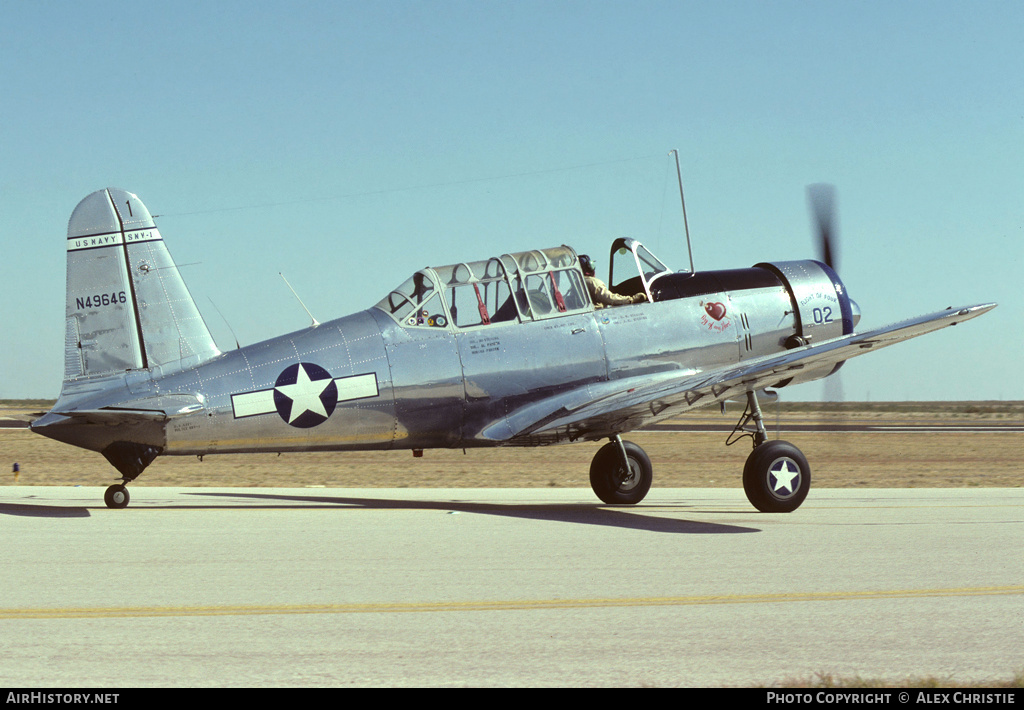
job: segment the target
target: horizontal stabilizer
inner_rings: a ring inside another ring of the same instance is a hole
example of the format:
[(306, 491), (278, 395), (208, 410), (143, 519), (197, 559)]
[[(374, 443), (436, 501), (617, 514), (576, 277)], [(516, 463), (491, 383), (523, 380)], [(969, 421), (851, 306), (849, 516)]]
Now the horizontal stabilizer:
[(55, 409), (50, 413), (74, 419), (78, 423), (86, 423), (114, 425), (145, 421), (163, 422), (173, 418), (197, 412), (204, 408), (202, 397), (192, 394), (165, 394), (160, 396), (142, 398), (121, 403), (115, 407), (104, 407), (96, 409), (74, 409), (66, 411)]
[(161, 423), (167, 421), (167, 415), (163, 411), (116, 408), (102, 408), (90, 410), (75, 410), (64, 412), (56, 411), (49, 413), (68, 418), (67, 422), (77, 425), (90, 424), (88, 425), (122, 426), (145, 421)]
[(133, 438), (148, 445), (163, 447), (166, 441), (166, 426), (168, 421), (203, 410), (204, 406), (202, 398), (194, 394), (165, 394), (123, 402), (115, 406), (79, 409), (61, 407), (59, 401), (53, 410), (30, 424), (32, 430), (52, 438), (99, 451), (114, 442)]

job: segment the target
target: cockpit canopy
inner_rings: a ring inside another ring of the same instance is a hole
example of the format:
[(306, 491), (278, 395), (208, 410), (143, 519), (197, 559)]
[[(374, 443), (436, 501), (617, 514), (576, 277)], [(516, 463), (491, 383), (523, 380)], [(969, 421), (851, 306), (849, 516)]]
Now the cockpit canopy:
[(376, 305), (405, 327), (445, 327), (470, 328), (517, 320), (539, 320), (592, 310), (593, 306), (586, 289), (575, 252), (567, 246), (508, 254), (488, 260), (421, 269)]

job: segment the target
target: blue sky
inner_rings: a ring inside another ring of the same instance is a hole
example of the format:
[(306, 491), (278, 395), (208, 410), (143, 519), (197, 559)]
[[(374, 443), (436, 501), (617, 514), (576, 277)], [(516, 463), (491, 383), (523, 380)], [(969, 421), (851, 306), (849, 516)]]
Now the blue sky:
[[(133, 191), (147, 204), (221, 348), (234, 345), (225, 317), (244, 345), (305, 326), (309, 321), (277, 273), (282, 271), (320, 321), (369, 307), (418, 268), (567, 243), (607, 264), (609, 243), (618, 236), (638, 237), (675, 269), (687, 264), (671, 149), (679, 149), (696, 267), (703, 270), (815, 256), (805, 186), (830, 181), (839, 190), (840, 273), (863, 312), (862, 329), (953, 306), (998, 300), (1000, 307), (978, 320), (849, 362), (842, 374), (847, 399), (1024, 399), (1021, 275), (1024, 265), (1024, 4), (1017, 2), (671, 2), (617, 1), (331, 2), (93, 3), (0, 1), (0, 287), (4, 341), (0, 362), (0, 397), (56, 397), (63, 371), (64, 242), (69, 214), (84, 195), (110, 185)], [(786, 393), (793, 399), (817, 399), (823, 386), (813, 382)]]

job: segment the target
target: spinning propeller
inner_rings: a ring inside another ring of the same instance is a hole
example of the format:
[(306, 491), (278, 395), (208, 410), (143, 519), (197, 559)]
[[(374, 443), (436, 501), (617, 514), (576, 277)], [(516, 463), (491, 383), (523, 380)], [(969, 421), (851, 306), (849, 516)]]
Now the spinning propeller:
[(838, 274), (838, 239), (835, 227), (835, 187), (828, 184), (815, 184), (808, 187), (808, 196), (812, 212), (816, 222), (819, 258)]
[[(834, 186), (829, 184), (813, 184), (807, 188), (808, 198), (817, 229), (818, 258), (838, 274), (838, 239), (836, 227), (836, 192)], [(841, 402), (845, 400), (842, 382), (838, 373), (835, 373), (824, 380), (824, 400), (834, 402)]]

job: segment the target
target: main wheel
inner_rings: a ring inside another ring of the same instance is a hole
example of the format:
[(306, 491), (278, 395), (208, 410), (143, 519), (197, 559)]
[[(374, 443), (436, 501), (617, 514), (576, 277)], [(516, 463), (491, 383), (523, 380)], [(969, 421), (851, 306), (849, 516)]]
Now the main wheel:
[(115, 509), (123, 509), (128, 505), (130, 498), (127, 487), (120, 484), (114, 484), (107, 488), (104, 497), (105, 504), (110, 508)]
[(590, 469), (590, 481), (595, 494), (604, 502), (610, 504), (635, 504), (640, 502), (648, 493), (653, 481), (653, 470), (649, 457), (640, 447), (630, 442), (623, 442), (629, 464), (629, 471), (625, 470), (618, 446), (615, 442), (611, 442), (600, 449), (592, 461)]
[(768, 441), (755, 448), (748, 458), (743, 472), (743, 486), (749, 501), (761, 512), (791, 512), (800, 506), (809, 492), (811, 480), (810, 468), (804, 454), (797, 448), (786, 441)]

